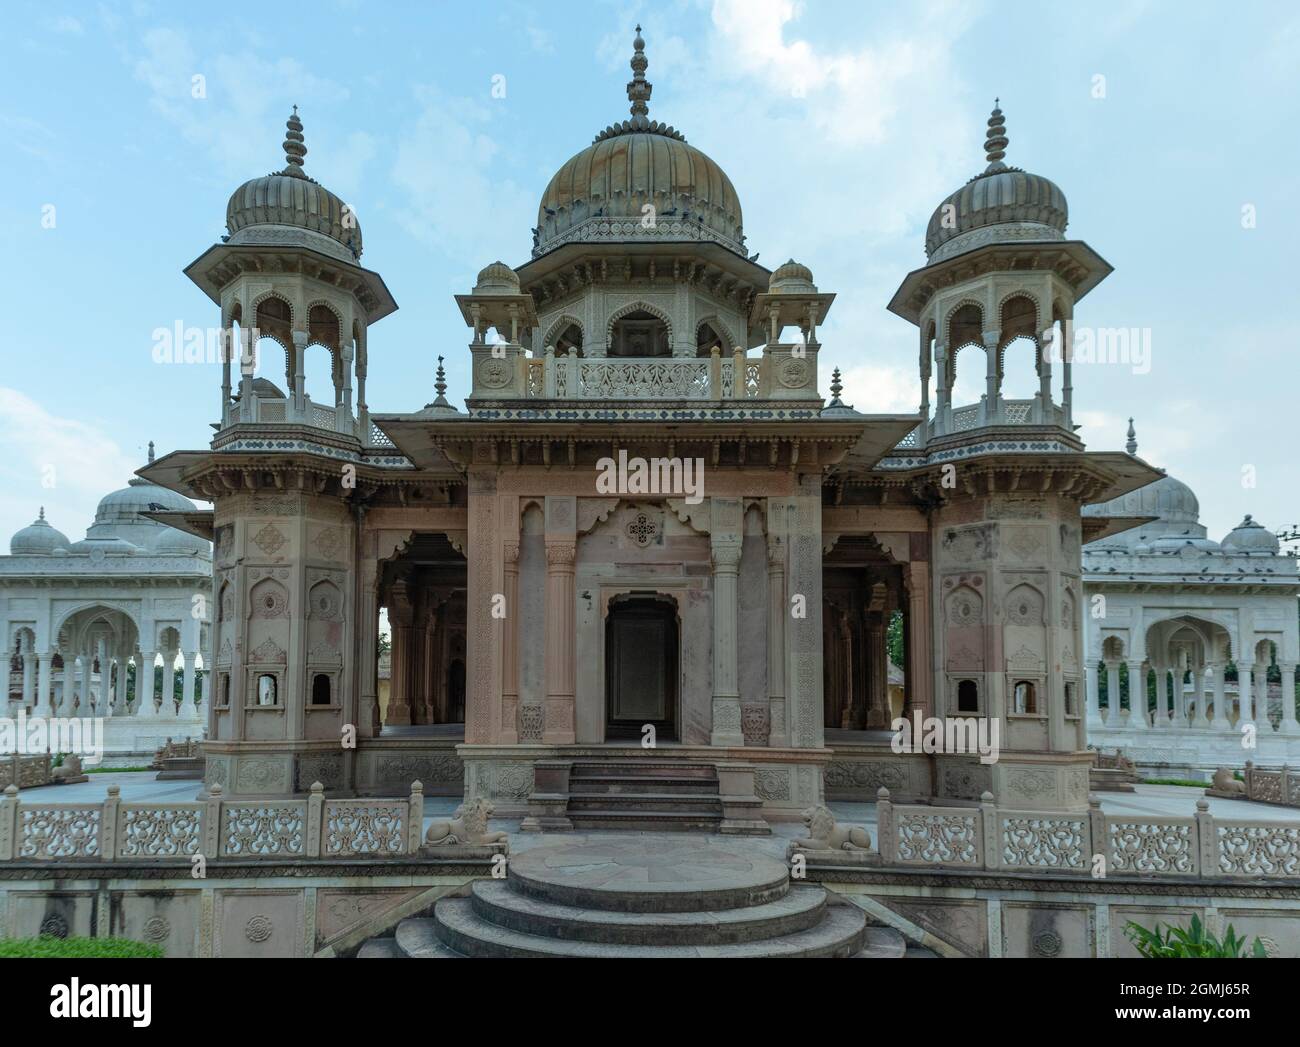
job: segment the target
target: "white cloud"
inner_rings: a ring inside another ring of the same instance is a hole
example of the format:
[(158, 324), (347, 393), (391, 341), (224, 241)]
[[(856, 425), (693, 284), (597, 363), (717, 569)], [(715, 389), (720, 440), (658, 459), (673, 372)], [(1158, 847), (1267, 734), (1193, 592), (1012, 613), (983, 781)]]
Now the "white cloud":
[[(349, 92), (339, 84), (309, 72), (299, 61), (289, 58), (267, 59), (251, 51), (200, 55), (185, 32), (159, 26), (141, 34), (142, 51), (136, 53), (133, 63), (134, 76), (148, 88), (152, 107), (176, 127), (185, 143), (205, 151), (204, 163), (218, 176), (237, 181), (282, 166), (279, 147), (292, 104), (331, 106), (346, 100)], [(303, 114), (308, 151), (307, 168), (310, 173), (318, 146), (312, 143), (309, 112)], [(195, 77), (203, 78), (197, 89)]]
[(392, 175), (394, 183), (408, 194), (399, 220), (411, 233), (452, 258), (478, 260), (519, 253), (522, 232), (531, 227), (536, 220), (536, 190), (522, 188), (514, 179), (512, 166), (516, 159), (505, 153), (489, 131), (495, 116), (491, 99), (483, 102), (449, 96), (433, 87), (420, 87), (415, 91), (421, 110), (413, 125), (401, 134)]
[(40, 506), (45, 506), (47, 520), (74, 541), (80, 540), (93, 518), (95, 506), (103, 495), (127, 482), (134, 470), (143, 464), (143, 456), (128, 455), (114, 440), (93, 425), (77, 419), (59, 417), (17, 389), (0, 387), (0, 445), (6, 452), (0, 459), (0, 483), (7, 494), (0, 502), (0, 549), (7, 552), (8, 536), (35, 520)]

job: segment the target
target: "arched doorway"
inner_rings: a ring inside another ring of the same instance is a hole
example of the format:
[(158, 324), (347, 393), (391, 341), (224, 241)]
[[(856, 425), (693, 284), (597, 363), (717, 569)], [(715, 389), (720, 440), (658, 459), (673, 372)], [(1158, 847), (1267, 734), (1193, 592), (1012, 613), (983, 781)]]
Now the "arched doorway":
[(656, 740), (677, 739), (679, 625), (675, 605), (670, 599), (652, 595), (633, 595), (619, 598), (611, 603), (606, 623), (606, 739), (639, 738), (646, 724), (654, 726)]

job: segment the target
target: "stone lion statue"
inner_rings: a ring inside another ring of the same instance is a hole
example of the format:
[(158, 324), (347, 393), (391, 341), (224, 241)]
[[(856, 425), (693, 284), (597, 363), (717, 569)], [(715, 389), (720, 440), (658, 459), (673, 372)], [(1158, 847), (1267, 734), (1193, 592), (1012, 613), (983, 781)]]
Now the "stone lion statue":
[(483, 846), (503, 842), (508, 838), (506, 832), (487, 832), (488, 820), (494, 812), (494, 804), (484, 799), (480, 798), (465, 802), (458, 808), (451, 821), (434, 821), (425, 835), (425, 844), (431, 846), (465, 845), (472, 846)]
[(1215, 771), (1212, 781), (1212, 788), (1218, 792), (1244, 794), (1246, 790), (1245, 783), (1234, 778), (1232, 771), (1225, 767), (1220, 767)]
[(61, 765), (52, 770), (51, 777), (53, 782), (66, 782), (88, 780), (84, 773), (80, 756), (73, 754), (64, 755)]
[(816, 805), (805, 810), (802, 816), (809, 833), (808, 838), (796, 838), (794, 846), (808, 850), (871, 850), (871, 839), (869, 833), (863, 828), (856, 826), (839, 827), (829, 809), (823, 805)]

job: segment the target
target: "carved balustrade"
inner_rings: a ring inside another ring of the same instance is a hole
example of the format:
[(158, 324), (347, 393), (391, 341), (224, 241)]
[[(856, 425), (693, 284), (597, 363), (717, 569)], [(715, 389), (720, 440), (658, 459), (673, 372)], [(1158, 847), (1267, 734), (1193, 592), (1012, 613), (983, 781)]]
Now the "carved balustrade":
[(122, 802), (119, 786), (109, 786), (106, 799), (98, 803), (21, 803), (16, 787), (7, 787), (0, 802), (0, 861), (31, 862), (88, 860), (122, 862), (188, 861), (198, 854), (210, 861), (255, 860), (292, 861), (402, 858), (418, 852), (423, 829), (423, 786), (416, 780), (407, 798), (326, 799), (321, 783), (314, 783), (307, 798), (299, 800), (223, 800), (220, 786), (212, 786), (206, 801), (160, 804)]
[(887, 788), (878, 793), (878, 838), (881, 858), (886, 865), (919, 868), (1025, 872), (1082, 876), (1147, 877), (1202, 879), (1256, 878), (1293, 879), (1300, 875), (1300, 822), (1246, 820), (1211, 816), (1205, 799), (1197, 800), (1195, 813), (1185, 817), (1105, 814), (1094, 796), (1083, 813), (1040, 812), (1003, 809), (994, 804), (990, 794), (976, 807), (942, 807), (892, 804)]

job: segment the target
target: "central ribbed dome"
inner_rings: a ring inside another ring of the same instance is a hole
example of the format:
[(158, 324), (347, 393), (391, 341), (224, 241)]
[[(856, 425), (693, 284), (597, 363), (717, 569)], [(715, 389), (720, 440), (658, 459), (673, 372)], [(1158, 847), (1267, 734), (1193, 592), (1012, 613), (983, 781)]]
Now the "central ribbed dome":
[(568, 241), (649, 241), (714, 240), (742, 253), (743, 249), (743, 217), (735, 187), (722, 169), (703, 152), (687, 143), (679, 131), (648, 118), (648, 103), (653, 86), (644, 78), (648, 63), (638, 25), (632, 61), (633, 78), (627, 86), (632, 118), (602, 130), (593, 143), (566, 162), (549, 182), (541, 200), (535, 233), (534, 256)]
[(230, 244), (282, 244), (314, 247), (343, 261), (356, 261), (362, 253), (362, 234), (354, 213), (340, 198), (307, 176), (303, 170), (303, 157), (307, 154), (296, 106), (288, 122), (285, 142), (286, 164), (285, 169), (245, 182), (231, 195), (227, 208), (227, 226)]
[(984, 171), (945, 198), (934, 211), (927, 227), (925, 249), (932, 263), (991, 242), (1012, 242), (1062, 239), (1068, 220), (1068, 204), (1062, 190), (1049, 179), (1006, 165), (1003, 160), (1008, 142), (1002, 112), (996, 105), (989, 119), (985, 146), (988, 165)]

